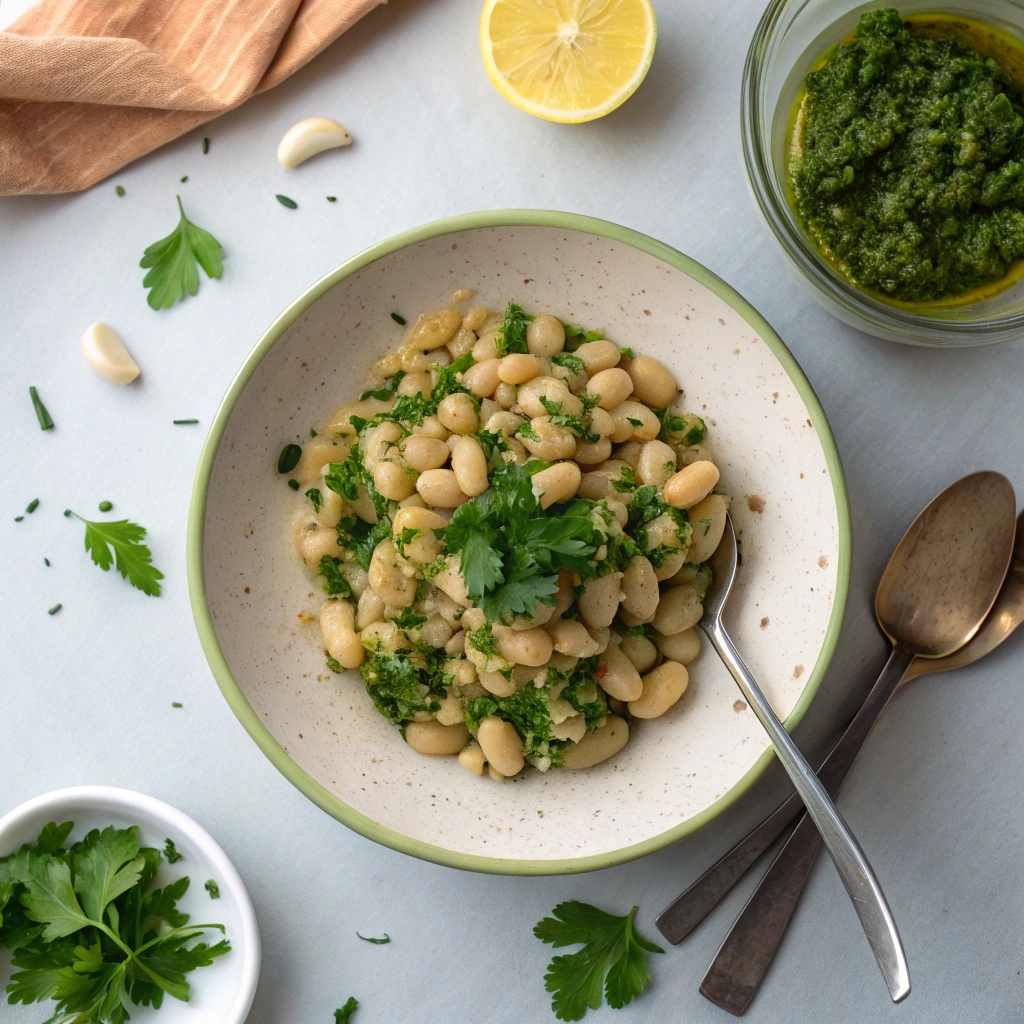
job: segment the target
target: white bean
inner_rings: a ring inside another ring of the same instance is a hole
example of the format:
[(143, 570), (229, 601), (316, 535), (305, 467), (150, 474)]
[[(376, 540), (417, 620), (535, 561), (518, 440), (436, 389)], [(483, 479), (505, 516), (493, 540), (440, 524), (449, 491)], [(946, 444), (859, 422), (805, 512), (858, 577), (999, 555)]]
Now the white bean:
[(662, 485), (676, 472), (676, 456), (674, 450), (667, 444), (658, 440), (651, 440), (644, 444), (639, 457), (636, 469), (637, 476), (642, 484), (653, 484), (658, 487)]
[(616, 644), (610, 643), (601, 656), (597, 677), (598, 685), (612, 697), (626, 702), (635, 700), (641, 696), (642, 688), (641, 677), (633, 665)]
[(482, 398), (492, 396), (500, 383), (499, 368), (501, 360), (496, 357), (492, 357), (478, 361), (463, 373), (463, 385), (468, 388), (478, 397)]
[(696, 563), (707, 561), (718, 547), (725, 530), (728, 507), (727, 498), (717, 494), (710, 494), (688, 509), (692, 532), (692, 541), (687, 560)]
[(521, 386), (518, 393), (518, 401), (523, 413), (531, 418), (544, 416), (549, 412), (545, 402), (553, 406), (558, 406), (560, 413), (571, 416), (580, 416), (583, 411), (583, 405), (580, 399), (571, 393), (564, 382), (553, 376), (537, 376)]
[(442, 441), (446, 441), (451, 433), (434, 417), (425, 417), (422, 423), (413, 426), (411, 433), (414, 435), (431, 437)]
[(562, 351), (565, 343), (565, 332), (562, 323), (555, 317), (545, 314), (540, 314), (534, 318), (527, 328), (526, 339), (529, 352), (536, 356), (550, 357)]
[(396, 608), (404, 608), (412, 605), (415, 599), (417, 584), (416, 579), (404, 573), (398, 561), (398, 553), (391, 539), (384, 539), (376, 547), (372, 555), (368, 572), (370, 586), (386, 604)]
[(617, 366), (621, 359), (621, 353), (619, 347), (607, 340), (599, 340), (585, 343), (577, 348), (573, 354), (584, 361), (587, 371), (592, 376), (604, 370)]
[(474, 740), (469, 743), (459, 754), (458, 758), (460, 765), (472, 771), (479, 776), (483, 775), (484, 768), (486, 761), (484, 754), (478, 743)]
[(679, 633), (696, 626), (703, 614), (703, 607), (697, 596), (697, 591), (693, 584), (684, 584), (666, 591), (662, 596), (653, 620), (654, 629), (667, 636)]
[(447, 349), (454, 361), (473, 349), (477, 342), (477, 336), (471, 328), (467, 327), (464, 320), (463, 325), (457, 333), (447, 344)]
[(416, 488), (428, 506), (446, 508), (455, 508), (469, 500), (469, 496), (460, 488), (455, 473), (449, 469), (433, 469), (421, 473), (416, 482)]
[(608, 438), (594, 442), (578, 440), (574, 460), (582, 465), (597, 465), (607, 460), (611, 453), (612, 443)]
[(406, 349), (421, 351), (440, 348), (453, 338), (462, 325), (462, 315), (458, 310), (451, 307), (444, 307), (434, 313), (421, 315), (411, 330), (404, 343)]
[(614, 572), (587, 582), (578, 600), (580, 617), (585, 625), (597, 628), (610, 626), (618, 609), (620, 585), (622, 573)]
[[(660, 422), (652, 410), (638, 402), (626, 399), (610, 412), (615, 428), (611, 436), (612, 441), (618, 443), (630, 440), (645, 442), (655, 439), (660, 430)], [(639, 460), (639, 451), (637, 452), (637, 463)]]
[[(373, 471), (374, 484), (376, 488), (385, 499), (396, 501), (401, 501), (408, 497), (415, 492), (415, 480), (403, 467), (399, 461), (382, 461), (378, 462)], [(399, 449), (392, 449), (397, 453)]]
[(465, 435), (475, 432), (479, 427), (479, 419), (476, 404), (470, 396), (460, 392), (446, 396), (439, 404), (437, 411), (437, 419), (448, 430), (455, 434)]
[(597, 402), (598, 407), (610, 411), (622, 404), (628, 397), (632, 390), (632, 382), (628, 374), (622, 369), (616, 367), (602, 370), (593, 375), (588, 382), (585, 389), (587, 394), (600, 396)]
[(397, 395), (411, 396), (418, 395), (429, 396), (432, 388), (432, 378), (428, 372), (408, 373), (399, 383), (396, 391)]
[(649, 719), (661, 716), (681, 698), (688, 686), (688, 673), (686, 668), (678, 662), (667, 660), (643, 677), (642, 695), (628, 703), (629, 712), (634, 718)]
[(676, 661), (685, 666), (691, 663), (699, 654), (701, 646), (701, 640), (699, 630), (693, 628), (668, 636), (655, 632), (654, 641), (659, 651), (667, 658)]
[(373, 589), (368, 587), (359, 598), (357, 607), (355, 623), (359, 630), (363, 630), (372, 623), (384, 620), (385, 604)]
[(402, 442), (400, 446), (404, 459), (410, 467), (419, 472), (442, 467), (447, 462), (450, 453), (445, 442), (436, 438), (420, 435), (411, 435)]
[(622, 608), (643, 621), (653, 616), (658, 606), (660, 596), (658, 583), (652, 563), (644, 555), (637, 555), (630, 560), (625, 569), (621, 580)]
[(633, 395), (640, 401), (654, 409), (665, 409), (674, 401), (679, 389), (676, 381), (671, 372), (659, 361), (649, 356), (639, 355), (630, 360), (626, 369), (633, 383)]
[(578, 658), (590, 657), (598, 652), (599, 646), (592, 638), (583, 623), (570, 619), (556, 619), (548, 623), (545, 628), (551, 638), (554, 651)]
[(523, 744), (512, 724), (490, 714), (482, 720), (478, 729), (477, 740), (489, 764), (505, 777), (514, 776), (524, 767)]
[(481, 494), (488, 488), (487, 460), (482, 448), (478, 441), (473, 436), (463, 436), (458, 441), (452, 453), (452, 469), (461, 490), (467, 495), (474, 496)]
[(517, 665), (536, 666), (544, 665), (549, 659), (553, 649), (551, 636), (540, 626), (520, 631), (513, 630), (498, 636), (497, 646), (500, 654), (506, 661)]
[(690, 508), (707, 496), (718, 482), (720, 475), (719, 471), (713, 463), (700, 461), (687, 466), (675, 473), (664, 485), (664, 496), (667, 503), (679, 508)]
[(320, 613), (320, 627), (325, 647), (329, 655), (334, 658), (345, 668), (357, 668), (364, 661), (365, 651), (355, 630), (355, 611), (350, 603), (341, 599), (323, 602)]
[(521, 385), (538, 376), (540, 372), (540, 365), (535, 355), (520, 353), (512, 353), (501, 359), (498, 369), (498, 374), (501, 381), (514, 385)]
[(531, 479), (535, 493), (540, 492), (540, 505), (545, 510), (553, 504), (567, 501), (576, 494), (582, 475), (578, 465), (573, 462), (559, 462), (534, 474)]
[(465, 724), (444, 725), (437, 721), (428, 721), (424, 722), (409, 722), (404, 729), (404, 737), (409, 746), (421, 754), (430, 755), (454, 755), (460, 753), (469, 740), (469, 734)]
[(464, 316), (462, 321), (463, 327), (476, 332), (493, 314), (485, 307), (471, 307)]
[(620, 650), (627, 658), (638, 672), (642, 674), (654, 665), (658, 657), (658, 648), (648, 638), (641, 636), (624, 636), (619, 645)]
[(534, 438), (521, 433), (516, 436), (526, 448), (537, 458), (552, 462), (572, 458), (576, 449), (576, 438), (567, 428), (551, 423), (551, 417), (547, 415), (531, 419), (530, 428)]
[(616, 715), (608, 715), (603, 725), (587, 734), (577, 743), (566, 748), (563, 754), (562, 767), (568, 769), (582, 769), (591, 767), (611, 757), (624, 747), (629, 737), (629, 727), (625, 720)]

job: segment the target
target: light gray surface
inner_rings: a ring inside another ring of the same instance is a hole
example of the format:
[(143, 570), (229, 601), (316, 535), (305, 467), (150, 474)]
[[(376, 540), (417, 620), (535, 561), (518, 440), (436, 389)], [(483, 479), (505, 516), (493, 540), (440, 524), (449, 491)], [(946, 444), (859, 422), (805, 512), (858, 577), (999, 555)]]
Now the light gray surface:
[[(639, 903), (639, 926), (654, 939), (656, 913), (777, 802), (783, 789), (776, 769), (730, 812), (691, 839), (638, 863), (586, 876), (533, 880), (469, 875), (415, 861), (359, 838), (315, 808), (276, 772), (237, 723), (215, 686), (192, 627), (184, 569), (185, 524), (192, 476), (204, 432), (234, 371), (275, 314), (312, 281), (370, 243), (436, 217), (484, 208), (549, 206), (604, 217), (655, 235), (699, 260), (740, 289), (789, 343), (821, 397), (843, 455), (853, 506), (855, 553), (848, 615), (831, 674), (797, 735), (805, 749), (820, 751), (883, 665), (884, 647), (871, 615), (871, 595), (886, 558), (911, 518), (944, 484), (969, 469), (994, 468), (1024, 486), (1019, 344), (983, 351), (940, 352), (901, 348), (860, 335), (821, 312), (782, 266), (746, 195), (739, 147), (738, 96), (742, 60), (760, 8), (750, 0), (721, 5), (661, 0), (658, 51), (646, 83), (623, 108), (591, 126), (556, 126), (523, 115), (497, 96), (482, 70), (477, 41), (478, 0), (391, 0), (292, 80), (81, 195), (0, 201), (0, 291), (4, 444), (0, 537), (2, 708), (0, 712), (0, 813), (41, 792), (78, 783), (115, 784), (144, 790), (189, 812), (223, 844), (250, 888), (263, 933), (264, 967), (251, 1024), (325, 1024), (350, 993), (360, 998), (359, 1024), (404, 1020), (552, 1021), (541, 979), (551, 951), (532, 938), (531, 927), (561, 899), (580, 898), (620, 913)], [(839, 802), (881, 879), (903, 934), (915, 991), (893, 1008), (834, 869), (821, 862), (749, 1019), (767, 1022), (1019, 1022), (1022, 993), (1021, 725), (1020, 642), (1011, 641), (982, 665), (908, 687), (878, 726)], [(145, 303), (138, 261), (145, 246), (174, 227), (176, 190), (197, 222), (214, 232), (227, 249), (225, 276), (171, 311), (152, 312)], [(653, 960), (654, 984), (615, 1020), (725, 1021), (728, 1017), (697, 994), (698, 982), (751, 885), (751, 877), (689, 940)], [(103, 498), (149, 529), (155, 562), (167, 573), (164, 597), (151, 600), (93, 567), (81, 549), (82, 528), (60, 514), (67, 505), (88, 516)], [(287, 173), (275, 164), (276, 143), (287, 126), (306, 116), (335, 116), (353, 132), (355, 145)], [(84, 327), (98, 319), (116, 327), (144, 370), (140, 382), (122, 391), (88, 372), (77, 349)], [(25, 390), (37, 384), (58, 426), (40, 433)], [(38, 1021), (39, 1010), (0, 1006), (0, 1020)], [(354, 930), (394, 937), (389, 947), (362, 944)], [(21, 524), (11, 520), (36, 496), (41, 506)], [(273, 200), (280, 190), (301, 204), (291, 212)], [(174, 427), (172, 418), (199, 416), (200, 427)]]

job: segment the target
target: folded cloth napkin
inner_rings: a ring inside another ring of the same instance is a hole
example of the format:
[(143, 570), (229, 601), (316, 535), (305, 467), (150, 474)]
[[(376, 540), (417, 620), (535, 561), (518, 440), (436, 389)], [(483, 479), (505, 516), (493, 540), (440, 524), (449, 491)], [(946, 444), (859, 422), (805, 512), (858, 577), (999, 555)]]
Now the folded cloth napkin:
[(0, 35), (0, 194), (59, 193), (84, 189), (145, 154), (284, 80), (323, 50), (357, 20), (383, 0), (42, 0)]

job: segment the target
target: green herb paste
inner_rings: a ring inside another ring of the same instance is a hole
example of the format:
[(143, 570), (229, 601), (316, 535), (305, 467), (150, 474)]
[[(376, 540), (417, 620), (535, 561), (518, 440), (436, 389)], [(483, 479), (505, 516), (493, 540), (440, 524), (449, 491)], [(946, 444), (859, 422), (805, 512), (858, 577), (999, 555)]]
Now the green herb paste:
[(794, 209), (813, 240), (855, 286), (904, 302), (935, 302), (970, 291), (1006, 279), (1004, 287), (1016, 279), (1010, 265), (1024, 257), (1024, 115), (1020, 92), (999, 62), (973, 49), (960, 35), (943, 34), (948, 28), (995, 34), (995, 30), (962, 20), (933, 18), (904, 23), (895, 9), (880, 9), (863, 14), (852, 39), (839, 45), (806, 80), (806, 94), (799, 106), (791, 137), (789, 173)]

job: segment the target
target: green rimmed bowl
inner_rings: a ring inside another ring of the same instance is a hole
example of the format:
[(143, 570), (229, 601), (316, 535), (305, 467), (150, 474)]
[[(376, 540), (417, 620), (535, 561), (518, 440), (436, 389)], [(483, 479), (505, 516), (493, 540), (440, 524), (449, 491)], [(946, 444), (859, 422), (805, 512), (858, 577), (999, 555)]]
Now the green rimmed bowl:
[(691, 684), (683, 699), (661, 719), (636, 723), (627, 748), (610, 761), (585, 771), (526, 772), (500, 785), (466, 771), (454, 758), (427, 758), (414, 752), (373, 708), (357, 673), (328, 673), (315, 620), (322, 596), (291, 547), (289, 523), (299, 499), (276, 471), (276, 457), (285, 443), (300, 442), (339, 404), (357, 397), (376, 357), (400, 344), (404, 332), (389, 316), (396, 311), (409, 317), (444, 304), (456, 288), (476, 288), (476, 302), (498, 308), (510, 300), (588, 327), (602, 327), (614, 342), (657, 357), (674, 370), (691, 409), (703, 415), (742, 541), (743, 565), (729, 608), (729, 631), (788, 728), (795, 726), (813, 699), (836, 645), (847, 593), (851, 544), (847, 495), (838, 453), (822, 408), (791, 353), (760, 315), (725, 283), (691, 259), (654, 239), (605, 221), (551, 211), (499, 211), (448, 218), (396, 236), (354, 257), (310, 288), (283, 312), (251, 351), (220, 406), (199, 461), (188, 522), (188, 575), (194, 618), (214, 676), (235, 714), (274, 765), (316, 804), (364, 836), (417, 857), (456, 867), (507, 874), (571, 873), (615, 865), (655, 851), (697, 830), (739, 799), (773, 757), (765, 735), (715, 655), (707, 647), (690, 667)]

